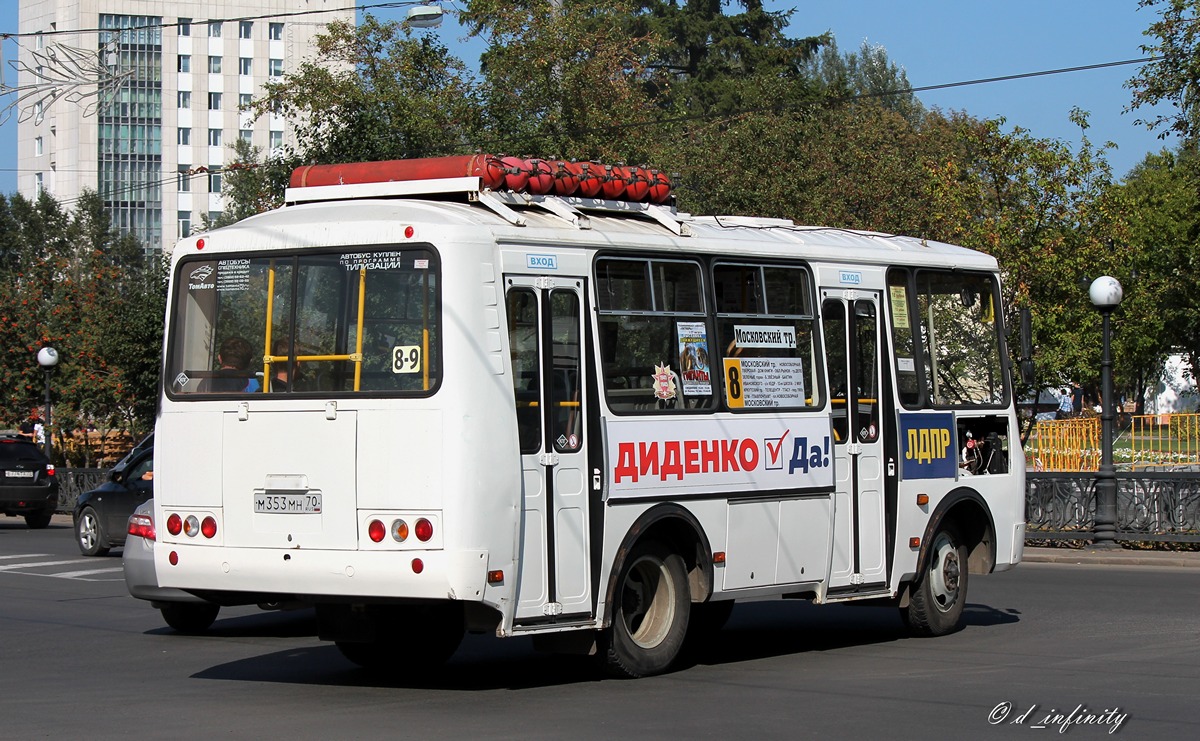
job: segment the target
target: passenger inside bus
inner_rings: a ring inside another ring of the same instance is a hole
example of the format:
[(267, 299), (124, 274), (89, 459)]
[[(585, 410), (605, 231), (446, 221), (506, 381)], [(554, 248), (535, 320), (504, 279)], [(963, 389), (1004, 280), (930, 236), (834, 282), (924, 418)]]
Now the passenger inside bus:
[(217, 356), (218, 368), (210, 378), (202, 379), (198, 390), (205, 393), (256, 392), (260, 387), (259, 381), (251, 375), (249, 369), (253, 353), (250, 343), (241, 337), (233, 336), (225, 339), (221, 344)]

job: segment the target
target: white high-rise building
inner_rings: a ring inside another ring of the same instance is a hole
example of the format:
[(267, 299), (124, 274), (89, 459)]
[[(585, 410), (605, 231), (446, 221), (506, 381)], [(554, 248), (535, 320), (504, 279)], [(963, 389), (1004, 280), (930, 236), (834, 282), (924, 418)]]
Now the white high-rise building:
[(267, 153), (292, 140), (290, 128), (280, 116), (270, 115), (253, 122), (238, 106), (261, 94), (264, 83), (295, 69), (315, 52), (313, 40), (333, 20), (355, 21), (354, 0), (19, 0), (20, 42), (18, 88), (49, 78), (69, 55), (55, 45), (77, 49), (79, 58), (106, 67), (114, 75), (133, 70), (111, 103), (88, 108), (94, 97), (73, 101), (64, 96), (48, 106), (31, 96), (18, 114), (18, 191), (32, 199), (44, 188), (67, 205), (85, 189), (97, 190), (107, 205), (114, 224), (139, 236), (149, 250), (169, 247), (204, 216), (222, 213), (222, 167), (232, 160), (232, 143), (242, 137)]

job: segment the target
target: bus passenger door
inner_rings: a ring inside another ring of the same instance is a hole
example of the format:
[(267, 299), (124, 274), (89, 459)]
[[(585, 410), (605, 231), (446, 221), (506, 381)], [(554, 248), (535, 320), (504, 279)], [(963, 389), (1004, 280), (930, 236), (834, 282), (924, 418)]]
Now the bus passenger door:
[(514, 393), (523, 476), (523, 510), (516, 624), (588, 618), (593, 612), (589, 569), (588, 482), (584, 416), (586, 370), (582, 342), (585, 293), (583, 278), (506, 276), (506, 303), (514, 377)]
[(884, 454), (881, 424), (880, 294), (866, 290), (823, 290), (822, 320), (832, 404), (835, 456), (835, 528), (829, 588), (832, 594), (875, 591), (886, 586), (884, 474), (883, 465)]

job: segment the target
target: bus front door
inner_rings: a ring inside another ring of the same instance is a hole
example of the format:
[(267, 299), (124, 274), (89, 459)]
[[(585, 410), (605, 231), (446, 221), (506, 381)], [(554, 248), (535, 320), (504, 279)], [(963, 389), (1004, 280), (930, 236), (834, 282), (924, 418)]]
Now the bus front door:
[(883, 433), (881, 429), (881, 380), (879, 294), (870, 291), (827, 289), (822, 291), (822, 316), (831, 394), (835, 448), (835, 532), (829, 584), (831, 596), (847, 593), (878, 591), (886, 587), (884, 469)]
[(586, 367), (582, 344), (585, 292), (583, 278), (531, 276), (506, 276), (506, 303), (514, 377), (514, 392), (523, 475), (523, 518), (515, 621), (517, 625), (588, 619), (593, 613), (589, 548), (589, 495), (584, 416)]

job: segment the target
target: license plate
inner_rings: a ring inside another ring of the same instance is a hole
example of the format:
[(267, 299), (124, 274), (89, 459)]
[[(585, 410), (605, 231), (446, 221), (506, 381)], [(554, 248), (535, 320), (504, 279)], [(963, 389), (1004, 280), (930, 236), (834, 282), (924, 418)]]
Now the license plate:
[(254, 495), (254, 512), (265, 514), (313, 514), (322, 512), (322, 494), (317, 493), (313, 494), (272, 494)]
[(22, 471), (8, 470), (4, 472), (7, 478), (34, 478), (36, 472), (32, 471)]

